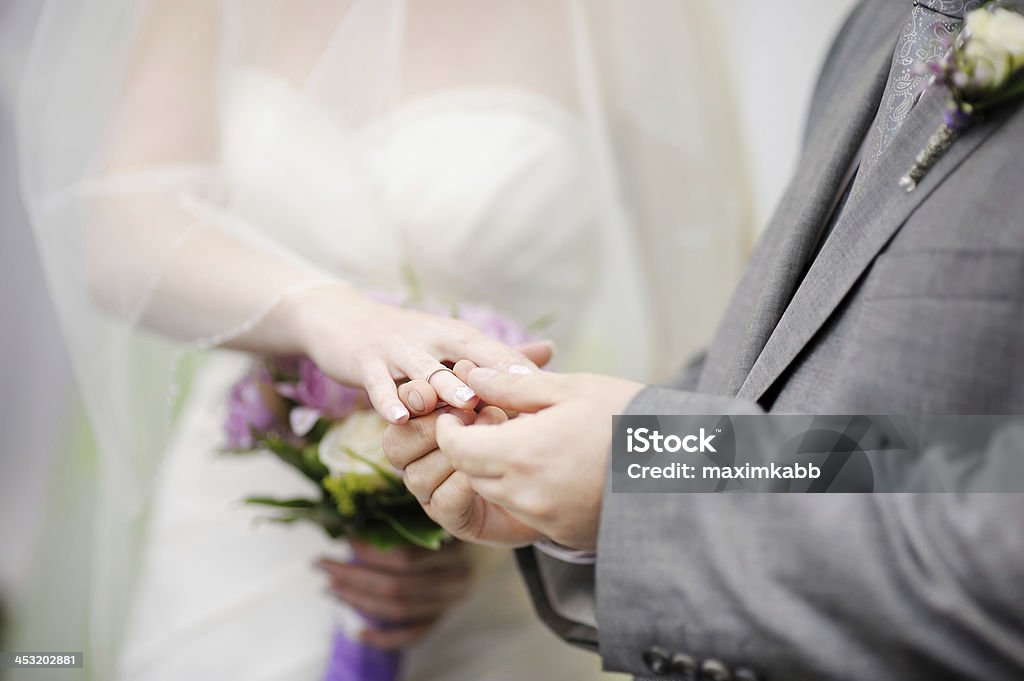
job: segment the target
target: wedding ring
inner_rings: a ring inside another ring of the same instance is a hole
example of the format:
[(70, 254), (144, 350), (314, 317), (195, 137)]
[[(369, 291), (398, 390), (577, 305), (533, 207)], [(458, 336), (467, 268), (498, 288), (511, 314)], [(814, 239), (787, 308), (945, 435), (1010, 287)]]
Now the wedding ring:
[[(468, 405), (477, 397), (475, 391), (471, 388), (462, 383), (452, 369), (446, 367), (442, 367), (433, 371), (427, 376), (426, 381), (431, 385), (430, 380), (439, 373), (446, 372), (451, 374), (455, 380), (457, 385), (452, 394), (456, 401)], [(441, 399), (438, 403), (439, 406), (451, 403)]]
[(455, 375), (453, 370), (447, 367), (442, 366), (442, 367), (436, 369), (429, 374), (427, 376), (424, 380), (429, 384), (434, 375), (442, 372), (446, 372), (451, 373), (454, 377)]

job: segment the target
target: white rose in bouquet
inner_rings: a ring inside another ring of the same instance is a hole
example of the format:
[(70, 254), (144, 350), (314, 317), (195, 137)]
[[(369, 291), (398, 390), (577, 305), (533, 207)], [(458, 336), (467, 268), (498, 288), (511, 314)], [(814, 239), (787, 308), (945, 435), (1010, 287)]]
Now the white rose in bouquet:
[(361, 500), (399, 488), (403, 490), (398, 473), (387, 462), (382, 446), (384, 433), (388, 425), (374, 410), (355, 411), (331, 427), (325, 434), (318, 447), (318, 457), (330, 475), (322, 481), (323, 487), (330, 493), (336, 504), (338, 512), (344, 517), (353, 517), (360, 513)]
[(354, 474), (378, 476), (380, 468), (391, 472), (391, 467), (383, 452), (383, 435), (389, 424), (373, 410), (355, 411), (331, 427), (324, 436), (319, 445), (319, 456), (321, 461), (333, 477)]

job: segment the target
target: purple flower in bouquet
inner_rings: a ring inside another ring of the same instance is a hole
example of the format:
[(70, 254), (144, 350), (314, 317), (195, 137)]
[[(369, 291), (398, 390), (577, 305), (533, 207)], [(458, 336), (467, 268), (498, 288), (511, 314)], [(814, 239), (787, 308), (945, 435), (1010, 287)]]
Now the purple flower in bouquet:
[(282, 425), (283, 406), (274, 389), (274, 385), (268, 372), (262, 369), (257, 369), (246, 374), (232, 387), (229, 399), (229, 412), (225, 427), (228, 448), (238, 450), (251, 449), (254, 445), (254, 437), (271, 432)]
[(292, 410), (292, 426), (296, 433), (301, 435), (308, 431), (307, 424), (311, 427), (317, 418), (338, 419), (345, 418), (361, 405), (364, 394), (362, 390), (346, 386), (330, 378), (307, 357), (302, 357), (297, 360), (298, 381), (278, 383), (277, 390), (280, 394), (295, 401), (300, 406)]

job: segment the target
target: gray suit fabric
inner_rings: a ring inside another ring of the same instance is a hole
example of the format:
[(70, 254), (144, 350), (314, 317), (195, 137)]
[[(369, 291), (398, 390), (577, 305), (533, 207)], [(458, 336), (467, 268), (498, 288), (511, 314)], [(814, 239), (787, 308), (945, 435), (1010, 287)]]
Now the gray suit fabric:
[[(673, 386), (645, 389), (629, 407), (629, 414), (774, 413), (869, 414), (1024, 414), (1024, 113), (1013, 103), (965, 133), (910, 195), (897, 182), (942, 119), (944, 93), (927, 91), (868, 176), (862, 177), (812, 264), (807, 266), (842, 180), (874, 118), (890, 67), (893, 48), (912, 3), (889, 0), (864, 0), (850, 17), (829, 54), (811, 106), (805, 149), (797, 173), (755, 252), (706, 354)], [(565, 565), (530, 548), (519, 553), (524, 574), (544, 619), (572, 642), (598, 648), (607, 669), (652, 677), (643, 655), (653, 647), (752, 671), (767, 680), (846, 680), (1024, 679), (1024, 495), (926, 495), (612, 494), (609, 489), (603, 505), (597, 569)], [(567, 618), (560, 602), (568, 584), (587, 584), (594, 580), (597, 628)], [(1005, 456), (1024, 455), (1024, 443)], [(685, 292), (680, 293), (680, 313), (685, 315)]]

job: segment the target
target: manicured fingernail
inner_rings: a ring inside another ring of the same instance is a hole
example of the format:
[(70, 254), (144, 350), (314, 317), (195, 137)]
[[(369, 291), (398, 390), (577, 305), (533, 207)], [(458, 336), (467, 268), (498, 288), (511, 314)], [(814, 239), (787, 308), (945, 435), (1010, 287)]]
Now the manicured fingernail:
[(515, 364), (510, 366), (506, 370), (508, 374), (519, 375), (524, 375), (534, 373), (529, 367), (522, 365)]
[(454, 395), (460, 402), (467, 403), (477, 396), (476, 394), (472, 389), (467, 386), (460, 386), (454, 390)]
[(421, 412), (425, 409), (425, 403), (419, 393), (414, 390), (408, 394), (407, 398), (409, 405), (414, 411)]
[(484, 367), (472, 369), (467, 377), (472, 381), (488, 381), (500, 373), (493, 369)]
[(389, 420), (396, 422), (410, 415), (407, 409), (401, 405), (392, 405), (387, 411)]

